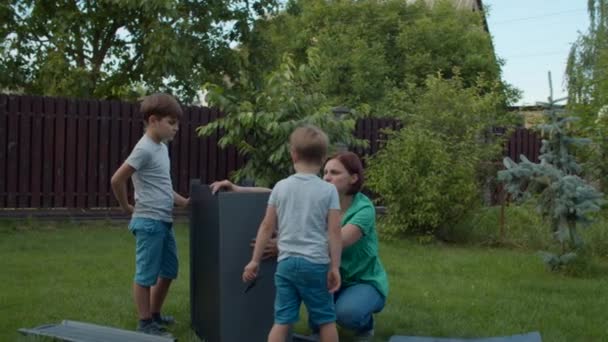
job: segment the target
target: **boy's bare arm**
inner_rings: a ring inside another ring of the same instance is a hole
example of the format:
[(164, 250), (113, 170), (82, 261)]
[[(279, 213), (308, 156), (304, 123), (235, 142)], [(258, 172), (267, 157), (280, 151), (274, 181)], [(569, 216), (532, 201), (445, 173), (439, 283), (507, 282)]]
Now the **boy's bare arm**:
[(340, 226), (340, 217), (339, 210), (331, 209), (328, 215), (328, 234), (330, 253), (330, 267), (335, 270), (339, 269), (341, 260), (342, 246), (342, 238)]
[(186, 207), (189, 205), (190, 199), (188, 198), (186, 198), (177, 193), (178, 192), (173, 191), (175, 205), (176, 205), (180, 207)]
[(256, 238), (252, 260), (257, 263), (261, 261), (265, 248), (272, 236), (277, 226), (277, 214), (276, 207), (269, 205), (267, 208), (265, 216), (259, 228)]
[(124, 162), (114, 174), (111, 179), (111, 184), (114, 194), (122, 209), (129, 213), (133, 213), (133, 207), (128, 203), (127, 188), (127, 182), (136, 170), (133, 167)]

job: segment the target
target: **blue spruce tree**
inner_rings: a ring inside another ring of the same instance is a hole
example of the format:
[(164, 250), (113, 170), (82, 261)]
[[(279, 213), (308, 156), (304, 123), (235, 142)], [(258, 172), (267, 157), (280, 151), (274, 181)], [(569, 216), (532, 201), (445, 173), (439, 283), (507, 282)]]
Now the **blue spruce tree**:
[(505, 170), (498, 172), (498, 179), (505, 183), (507, 191), (516, 199), (526, 198), (532, 194), (538, 194), (538, 210), (544, 218), (548, 219), (553, 235), (560, 245), (561, 251), (554, 253), (544, 252), (543, 257), (548, 266), (555, 270), (575, 259), (583, 246), (583, 242), (577, 228), (591, 223), (590, 213), (599, 211), (603, 202), (603, 194), (587, 183), (579, 176), (581, 169), (572, 154), (573, 147), (589, 143), (588, 139), (575, 138), (568, 135), (569, 124), (578, 118), (569, 116), (561, 109), (555, 105), (564, 99), (554, 100), (550, 72), (549, 75), (550, 96), (547, 103), (537, 103), (545, 108), (545, 122), (538, 127), (543, 137), (540, 159), (540, 163), (532, 163), (524, 155), (520, 156), (522, 162), (516, 163), (508, 157), (504, 159)]

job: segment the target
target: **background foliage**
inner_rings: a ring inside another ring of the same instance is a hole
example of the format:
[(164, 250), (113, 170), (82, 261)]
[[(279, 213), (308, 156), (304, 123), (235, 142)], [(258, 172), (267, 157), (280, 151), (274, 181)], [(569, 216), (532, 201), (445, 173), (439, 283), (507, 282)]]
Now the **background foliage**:
[(249, 39), (250, 27), (255, 17), (265, 15), (277, 8), (274, 0), (189, 1), (169, 0), (44, 1), (24, 0), (10, 0), (0, 3), (0, 89), (38, 95), (133, 99), (144, 92), (167, 91), (176, 94), (182, 101), (191, 102), (202, 83), (211, 80), (219, 80), (224, 75), (238, 72), (238, 60), (236, 54), (230, 47), (230, 42), (243, 42)]

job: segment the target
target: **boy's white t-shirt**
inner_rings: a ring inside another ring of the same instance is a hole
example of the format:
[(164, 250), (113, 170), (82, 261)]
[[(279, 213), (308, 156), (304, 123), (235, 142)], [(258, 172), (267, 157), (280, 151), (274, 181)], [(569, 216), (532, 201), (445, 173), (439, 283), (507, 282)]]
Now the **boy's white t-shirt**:
[(328, 214), (330, 209), (340, 210), (338, 193), (334, 185), (324, 181), (314, 174), (297, 173), (278, 182), (272, 190), (268, 204), (277, 208), (278, 222), (278, 246), (279, 252), (278, 261), (290, 257), (302, 257), (313, 263), (326, 264), (330, 262), (328, 245), (327, 222)]
[(145, 134), (136, 145), (125, 162), (131, 166), (136, 170), (132, 177), (134, 185), (135, 195), (135, 205), (132, 217), (148, 218), (168, 222), (172, 222), (172, 212), (174, 205), (174, 197), (171, 177), (170, 172), (170, 160), (166, 143), (157, 143)]

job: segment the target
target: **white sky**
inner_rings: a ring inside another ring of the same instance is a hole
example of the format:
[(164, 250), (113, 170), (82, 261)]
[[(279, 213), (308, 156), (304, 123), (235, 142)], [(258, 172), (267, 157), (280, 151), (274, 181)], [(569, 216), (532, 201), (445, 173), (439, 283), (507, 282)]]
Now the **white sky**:
[(504, 59), (506, 63), (503, 67), (503, 79), (523, 91), (523, 97), (518, 104), (533, 104), (538, 101), (546, 101), (549, 94), (547, 72), (551, 71), (553, 80), (554, 98), (567, 96), (564, 81), (565, 68), (571, 44), (579, 37), (579, 32), (586, 32), (589, 24), (587, 9), (587, 0), (483, 0), (484, 7), (489, 8), (486, 15), (490, 32), (493, 37), (493, 42), (497, 56)]

